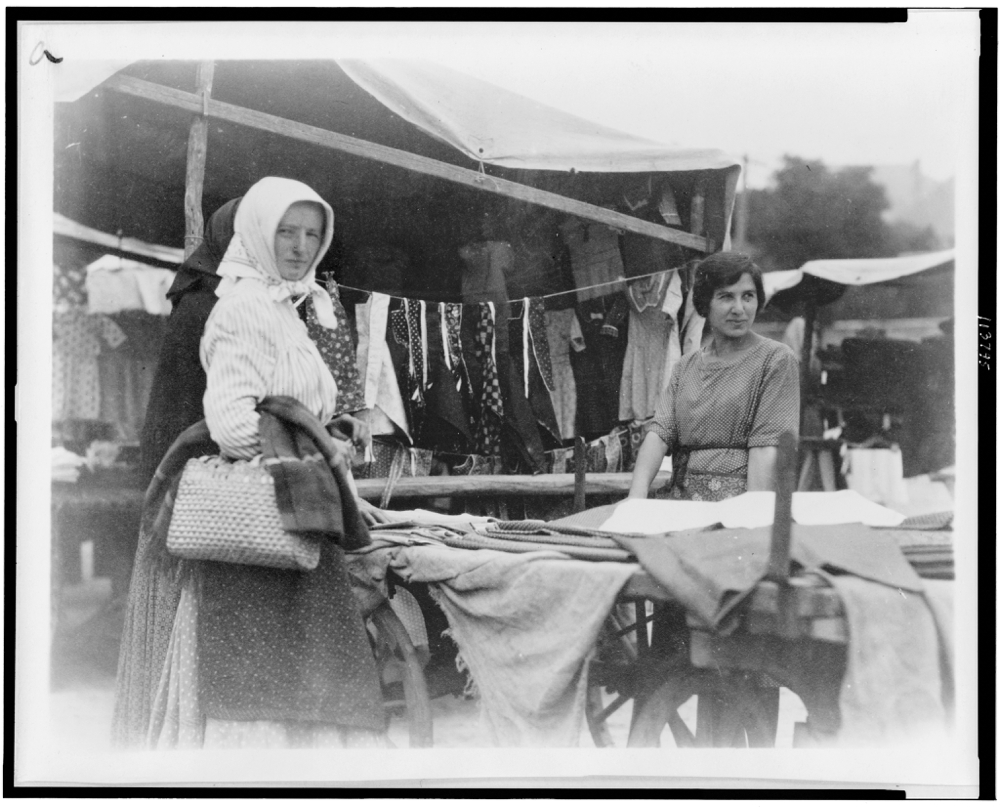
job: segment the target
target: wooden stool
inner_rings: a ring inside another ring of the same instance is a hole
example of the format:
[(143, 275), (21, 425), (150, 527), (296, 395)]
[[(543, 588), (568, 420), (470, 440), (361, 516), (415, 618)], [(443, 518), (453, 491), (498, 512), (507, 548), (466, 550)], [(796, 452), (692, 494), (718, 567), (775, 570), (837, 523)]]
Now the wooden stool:
[(839, 456), (840, 442), (836, 440), (826, 440), (819, 438), (803, 437), (800, 441), (799, 449), (801, 460), (801, 469), (799, 475), (797, 487), (798, 491), (805, 491), (813, 489), (813, 477), (817, 467), (819, 472), (821, 489), (828, 492), (837, 490), (836, 479), (836, 467), (835, 458)]

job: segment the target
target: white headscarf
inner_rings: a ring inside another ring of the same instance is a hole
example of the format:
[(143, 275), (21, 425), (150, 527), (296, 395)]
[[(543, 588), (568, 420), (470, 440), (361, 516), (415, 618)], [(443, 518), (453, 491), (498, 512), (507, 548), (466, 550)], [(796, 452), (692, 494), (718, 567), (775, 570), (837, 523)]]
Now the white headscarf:
[[(241, 200), (234, 220), (234, 235), (216, 273), (223, 278), (216, 291), (217, 296), (222, 297), (231, 292), (239, 281), (245, 278), (254, 278), (266, 284), (271, 298), (277, 302), (307, 294), (312, 296), (317, 319), (326, 328), (335, 328), (337, 324), (329, 294), (315, 281), (315, 270), (332, 243), (334, 215), (331, 206), (306, 184), (294, 180), (276, 177), (265, 177), (253, 185)], [(325, 224), (322, 243), (311, 266), (302, 279), (295, 281), (283, 279), (278, 270), (274, 247), (275, 237), (279, 223), (291, 205), (300, 202), (320, 203), (324, 211)]]

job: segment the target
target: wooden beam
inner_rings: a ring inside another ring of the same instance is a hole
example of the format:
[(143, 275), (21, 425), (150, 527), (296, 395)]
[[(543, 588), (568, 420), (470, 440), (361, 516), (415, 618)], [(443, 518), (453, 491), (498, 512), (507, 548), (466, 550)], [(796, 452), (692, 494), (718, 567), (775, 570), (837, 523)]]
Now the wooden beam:
[(133, 238), (116, 236), (80, 224), (58, 213), (53, 213), (53, 231), (55, 235), (71, 238), (100, 246), (118, 253), (124, 253), (140, 257), (152, 258), (164, 263), (179, 264), (184, 260), (183, 250), (149, 243)]
[[(468, 497), (513, 495), (534, 497), (573, 496), (575, 491), (575, 474), (558, 474), (522, 475), (485, 475), (406, 477), (399, 479), (393, 489), (393, 498), (412, 498), (456, 496)], [(593, 473), (586, 476), (586, 493), (593, 495), (611, 494), (623, 496), (628, 493), (632, 477), (631, 473)], [(378, 500), (386, 484), (387, 479), (360, 479), (356, 481), (359, 497), (370, 501)], [(651, 492), (664, 486), (670, 479), (670, 472), (659, 472), (651, 487)]]
[[(202, 199), (207, 150), (208, 120), (206, 115), (202, 114), (195, 117), (190, 126), (187, 154), (185, 191), (185, 218), (186, 228), (184, 258), (188, 258), (203, 240), (204, 222), (202, 207)], [(196, 83), (197, 93), (203, 100), (203, 111), (211, 92), (214, 75), (214, 61), (203, 61), (198, 66)]]
[(395, 166), (521, 201), (557, 210), (614, 228), (666, 241), (703, 252), (710, 252), (708, 240), (700, 234), (687, 233), (556, 194), (436, 160), (279, 117), (212, 99), (204, 103), (200, 96), (131, 77), (116, 74), (101, 86), (199, 114), (205, 109), (209, 116)]

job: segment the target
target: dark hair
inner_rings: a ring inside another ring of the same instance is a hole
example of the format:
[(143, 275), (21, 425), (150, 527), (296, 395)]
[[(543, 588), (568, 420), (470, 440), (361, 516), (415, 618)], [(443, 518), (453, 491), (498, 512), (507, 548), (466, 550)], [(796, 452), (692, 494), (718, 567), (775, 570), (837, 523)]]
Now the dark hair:
[(707, 318), (711, 301), (717, 289), (733, 285), (745, 274), (749, 274), (753, 280), (758, 300), (758, 307), (763, 306), (765, 298), (761, 269), (747, 256), (736, 252), (718, 252), (701, 261), (696, 270), (693, 292), (694, 307), (698, 314)]

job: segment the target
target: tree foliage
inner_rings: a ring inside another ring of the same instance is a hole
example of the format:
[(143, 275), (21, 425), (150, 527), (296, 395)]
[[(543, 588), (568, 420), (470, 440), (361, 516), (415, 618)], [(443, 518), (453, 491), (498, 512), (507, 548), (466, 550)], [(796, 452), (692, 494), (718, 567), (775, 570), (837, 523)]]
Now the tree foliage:
[(920, 251), (934, 248), (934, 232), (929, 229), (920, 230), (908, 225), (888, 225), (881, 216), (889, 205), (884, 189), (872, 180), (872, 168), (853, 167), (831, 170), (820, 161), (785, 155), (783, 167), (775, 173), (773, 188), (751, 191), (748, 198), (748, 217), (747, 238), (762, 267), (768, 270), (797, 268), (807, 261), (819, 259), (889, 257), (908, 251)]

